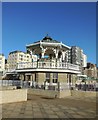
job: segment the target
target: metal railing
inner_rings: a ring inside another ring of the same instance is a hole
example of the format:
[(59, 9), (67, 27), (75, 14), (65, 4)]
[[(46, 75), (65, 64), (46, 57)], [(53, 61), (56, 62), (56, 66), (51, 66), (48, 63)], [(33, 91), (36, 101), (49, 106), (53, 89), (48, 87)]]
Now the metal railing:
[(42, 61), (44, 62), (22, 62), (17, 64), (17, 69), (30, 68), (52, 68), (65, 69), (75, 70), (79, 71), (80, 69), (78, 65), (70, 64), (71, 63), (59, 62), (46, 62)]
[(75, 88), (76, 90), (89, 91), (98, 91), (98, 83), (94, 84), (87, 83), (89, 84), (85, 83), (83, 84), (79, 83), (81, 84), (75, 84)]
[(32, 82), (32, 85), (29, 81), (15, 80), (0, 80), (0, 86), (15, 86), (19, 88), (28, 88), (37, 89), (52, 90), (57, 90), (61, 91), (66, 90), (74, 90), (89, 91), (98, 91), (98, 83), (94, 84), (77, 84), (79, 85), (75, 84), (73, 85), (70, 83), (71, 84), (67, 83), (59, 83), (59, 85), (58, 87), (58, 83), (54, 83), (50, 84), (49, 83), (43, 84), (45, 83), (41, 84), (40, 84), (36, 82)]
[(43, 81), (43, 84), (38, 83), (36, 82), (32, 82), (32, 83), (31, 85), (30, 81), (15, 80), (0, 80), (0, 86), (14, 86), (22, 88), (30, 88), (34, 89), (32, 88), (37, 89), (52, 90), (60, 90), (58, 91), (67, 90), (74, 90), (89, 91), (98, 91), (98, 83), (94, 84), (77, 84), (79, 85), (75, 84), (73, 85), (70, 83), (71, 84), (67, 83), (59, 83), (59, 85), (58, 87), (58, 83), (54, 83), (50, 84), (51, 83), (46, 83), (46, 85)]
[(70, 89), (70, 88), (69, 84), (65, 83), (59, 83), (59, 85), (58, 87), (58, 83), (51, 83), (51, 84), (46, 82), (40, 83), (42, 84), (33, 81), (31, 85), (30, 81), (16, 80), (0, 80), (0, 86), (14, 86), (22, 88), (27, 88), (38, 89), (51, 90), (66, 90)]

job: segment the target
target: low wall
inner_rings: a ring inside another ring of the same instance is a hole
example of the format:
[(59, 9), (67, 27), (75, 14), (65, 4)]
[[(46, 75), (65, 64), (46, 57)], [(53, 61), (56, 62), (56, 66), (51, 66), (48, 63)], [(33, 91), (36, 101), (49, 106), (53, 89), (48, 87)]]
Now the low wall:
[(81, 97), (96, 97), (96, 96), (98, 93), (98, 92), (92, 91), (82, 91), (76, 90), (72, 90), (71, 93), (72, 96)]
[(0, 86), (0, 90), (12, 90), (16, 89), (16, 86)]
[(59, 91), (58, 95), (59, 93), (59, 98), (63, 98), (69, 96), (71, 96), (71, 91), (69, 90), (62, 90), (64, 91)]
[(36, 95), (40, 95), (51, 98), (63, 98), (68, 96), (81, 97), (83, 98), (88, 97), (88, 98), (91, 97), (96, 97), (96, 94), (98, 97), (98, 92), (92, 91), (81, 91), (77, 90), (79, 91), (75, 90), (70, 90), (72, 91), (68, 90), (64, 90), (60, 91), (49, 90), (35, 89), (28, 89), (28, 94), (30, 94), (34, 95), (32, 94)]
[(28, 89), (28, 94), (40, 95), (45, 96), (52, 98), (55, 98), (53, 97), (58, 96), (58, 92), (53, 90), (48, 90), (36, 89)]
[(63, 98), (67, 96), (70, 96), (71, 95), (70, 90), (62, 91), (46, 90), (38, 89), (28, 89), (28, 94), (30, 94), (34, 95), (32, 94), (36, 95), (40, 95), (51, 98)]
[(23, 101), (27, 101), (27, 89), (17, 89), (15, 90), (6, 90), (0, 91), (0, 104), (6, 103), (17, 102)]

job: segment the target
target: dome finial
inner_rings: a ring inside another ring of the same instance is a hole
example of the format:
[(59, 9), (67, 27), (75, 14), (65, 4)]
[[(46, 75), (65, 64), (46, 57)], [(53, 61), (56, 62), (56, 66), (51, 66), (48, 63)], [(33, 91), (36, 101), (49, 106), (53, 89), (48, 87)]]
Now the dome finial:
[(47, 34), (49, 33), (46, 33), (46, 35), (43, 39), (43, 40), (50, 41), (53, 39)]

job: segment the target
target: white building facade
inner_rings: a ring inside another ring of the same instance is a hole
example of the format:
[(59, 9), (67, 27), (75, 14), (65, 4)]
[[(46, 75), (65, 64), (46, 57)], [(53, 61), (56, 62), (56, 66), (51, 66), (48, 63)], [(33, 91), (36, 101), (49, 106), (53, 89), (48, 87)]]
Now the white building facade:
[(84, 53), (83, 56), (83, 67), (87, 67), (87, 57)]
[(83, 52), (83, 51), (80, 47), (74, 46), (73, 47), (72, 45), (71, 50), (69, 57), (70, 55), (70, 61), (72, 64), (79, 65), (81, 67), (86, 67), (87, 65), (87, 57)]
[(2, 54), (0, 54), (0, 72), (3, 72), (5, 69), (5, 56)]
[[(12, 70), (17, 69), (17, 64), (20, 63), (26, 63), (29, 62), (27, 63), (32, 62), (32, 60), (35, 61), (37, 60), (37, 56), (36, 55), (34, 56), (35, 55), (31, 55), (25, 52), (19, 51), (12, 51), (14, 52), (10, 52), (8, 58), (7, 62), (9, 66), (9, 70)], [(26, 65), (23, 67), (28, 67)], [(23, 66), (23, 64), (20, 65)]]

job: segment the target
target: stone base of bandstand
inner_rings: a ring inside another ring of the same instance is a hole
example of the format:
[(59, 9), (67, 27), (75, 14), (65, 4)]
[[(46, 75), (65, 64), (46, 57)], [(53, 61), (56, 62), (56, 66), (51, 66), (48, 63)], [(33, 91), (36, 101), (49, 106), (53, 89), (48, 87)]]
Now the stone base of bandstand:
[(70, 90), (57, 91), (53, 90), (49, 90), (35, 89), (28, 89), (28, 94), (35, 95), (39, 95), (50, 98), (63, 98), (69, 96), (71, 96), (71, 94)]
[(69, 96), (76, 97), (83, 97), (81, 98), (90, 97), (94, 97), (95, 98), (96, 97), (98, 93), (95, 91), (85, 91), (71, 90), (62, 90), (58, 91), (54, 90), (49, 90), (35, 89), (28, 89), (28, 92), (27, 93), (32, 95), (30, 96), (35, 95), (39, 95), (50, 98), (65, 98)]

